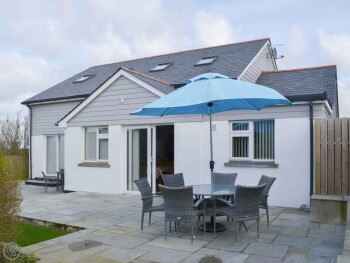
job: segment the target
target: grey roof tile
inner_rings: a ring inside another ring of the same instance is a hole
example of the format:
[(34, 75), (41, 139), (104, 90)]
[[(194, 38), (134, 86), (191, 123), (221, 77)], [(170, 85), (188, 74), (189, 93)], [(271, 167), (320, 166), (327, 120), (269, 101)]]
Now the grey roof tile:
[(297, 98), (309, 97), (318, 96), (325, 93), (332, 107), (335, 105), (336, 97), (336, 89), (337, 73), (335, 64), (329, 66), (324, 66), (318, 67), (287, 70), (272, 71), (262, 72), (256, 83), (267, 86), (276, 90), (285, 96), (297, 100)]
[[(235, 78), (239, 76), (259, 51), (266, 43), (270, 39), (262, 39), (252, 41), (192, 50), (157, 56), (138, 59), (127, 61), (104, 65), (95, 66), (85, 70), (62, 82), (28, 99), (21, 103), (26, 104), (37, 102), (56, 100), (79, 97), (86, 97), (99, 87), (113, 75), (122, 67), (138, 72), (174, 85), (179, 84), (183, 84), (193, 77), (208, 72), (217, 72)], [(211, 65), (193, 66), (200, 58), (219, 56)], [(156, 65), (170, 62), (173, 64), (162, 71), (150, 72)], [(73, 81), (85, 75), (91, 74), (95, 75), (82, 83), (73, 83)], [(155, 87), (166, 93), (171, 91), (169, 88), (156, 82)], [(153, 80), (145, 78), (150, 82)], [(137, 77), (142, 78), (142, 76)]]

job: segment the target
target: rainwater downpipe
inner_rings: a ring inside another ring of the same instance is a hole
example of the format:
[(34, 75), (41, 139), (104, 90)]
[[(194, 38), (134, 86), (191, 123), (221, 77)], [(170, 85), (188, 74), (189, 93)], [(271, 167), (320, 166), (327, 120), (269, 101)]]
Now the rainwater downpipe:
[(29, 109), (29, 171), (30, 179), (32, 179), (32, 109), (28, 104), (27, 106)]
[(312, 102), (309, 102), (309, 108), (310, 126), (310, 195), (310, 203), (311, 201), (311, 196), (313, 195), (314, 177), (314, 134), (313, 115), (313, 106)]

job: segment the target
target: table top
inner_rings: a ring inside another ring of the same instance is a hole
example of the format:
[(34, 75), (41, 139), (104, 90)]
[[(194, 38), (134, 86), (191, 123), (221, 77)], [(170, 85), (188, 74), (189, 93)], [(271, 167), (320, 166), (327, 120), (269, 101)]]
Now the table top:
[(193, 185), (193, 195), (215, 196), (230, 195), (234, 195), (236, 190), (236, 186), (235, 185), (213, 184), (205, 184), (201, 185)]

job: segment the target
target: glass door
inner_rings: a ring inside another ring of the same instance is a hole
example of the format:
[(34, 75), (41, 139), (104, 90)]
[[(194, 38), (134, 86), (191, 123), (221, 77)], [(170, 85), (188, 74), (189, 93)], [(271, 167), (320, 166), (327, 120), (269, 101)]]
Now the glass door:
[(138, 191), (137, 187), (133, 181), (146, 177), (154, 190), (154, 183), (153, 176), (155, 168), (153, 163), (154, 141), (154, 127), (143, 127), (141, 128), (137, 128), (127, 129), (127, 191)]

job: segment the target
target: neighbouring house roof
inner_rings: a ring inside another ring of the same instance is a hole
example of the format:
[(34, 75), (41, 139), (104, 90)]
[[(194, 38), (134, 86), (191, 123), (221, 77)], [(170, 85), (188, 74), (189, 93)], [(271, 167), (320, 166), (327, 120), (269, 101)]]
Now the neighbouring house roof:
[(319, 99), (328, 100), (332, 109), (337, 103), (337, 74), (335, 65), (328, 65), (330, 66), (325, 66), (283, 70), (267, 71), (263, 71), (256, 83), (267, 86), (276, 90), (291, 100), (296, 101), (317, 100)]
[[(271, 41), (267, 38), (257, 40), (199, 49), (179, 52), (115, 63), (91, 67), (56, 85), (22, 102), (22, 104), (27, 104), (75, 98), (85, 98), (101, 86), (121, 68), (130, 70), (129, 73), (151, 85), (165, 94), (171, 92), (174, 88), (185, 84), (188, 80), (197, 75), (209, 72), (218, 72), (233, 78), (237, 78), (244, 70), (266, 43)], [(212, 58), (216, 57), (211, 64), (194, 65), (203, 58)], [(151, 71), (158, 65), (167, 64), (171, 64), (163, 70)], [(73, 82), (81, 78), (90, 75), (92, 76), (81, 82)]]

